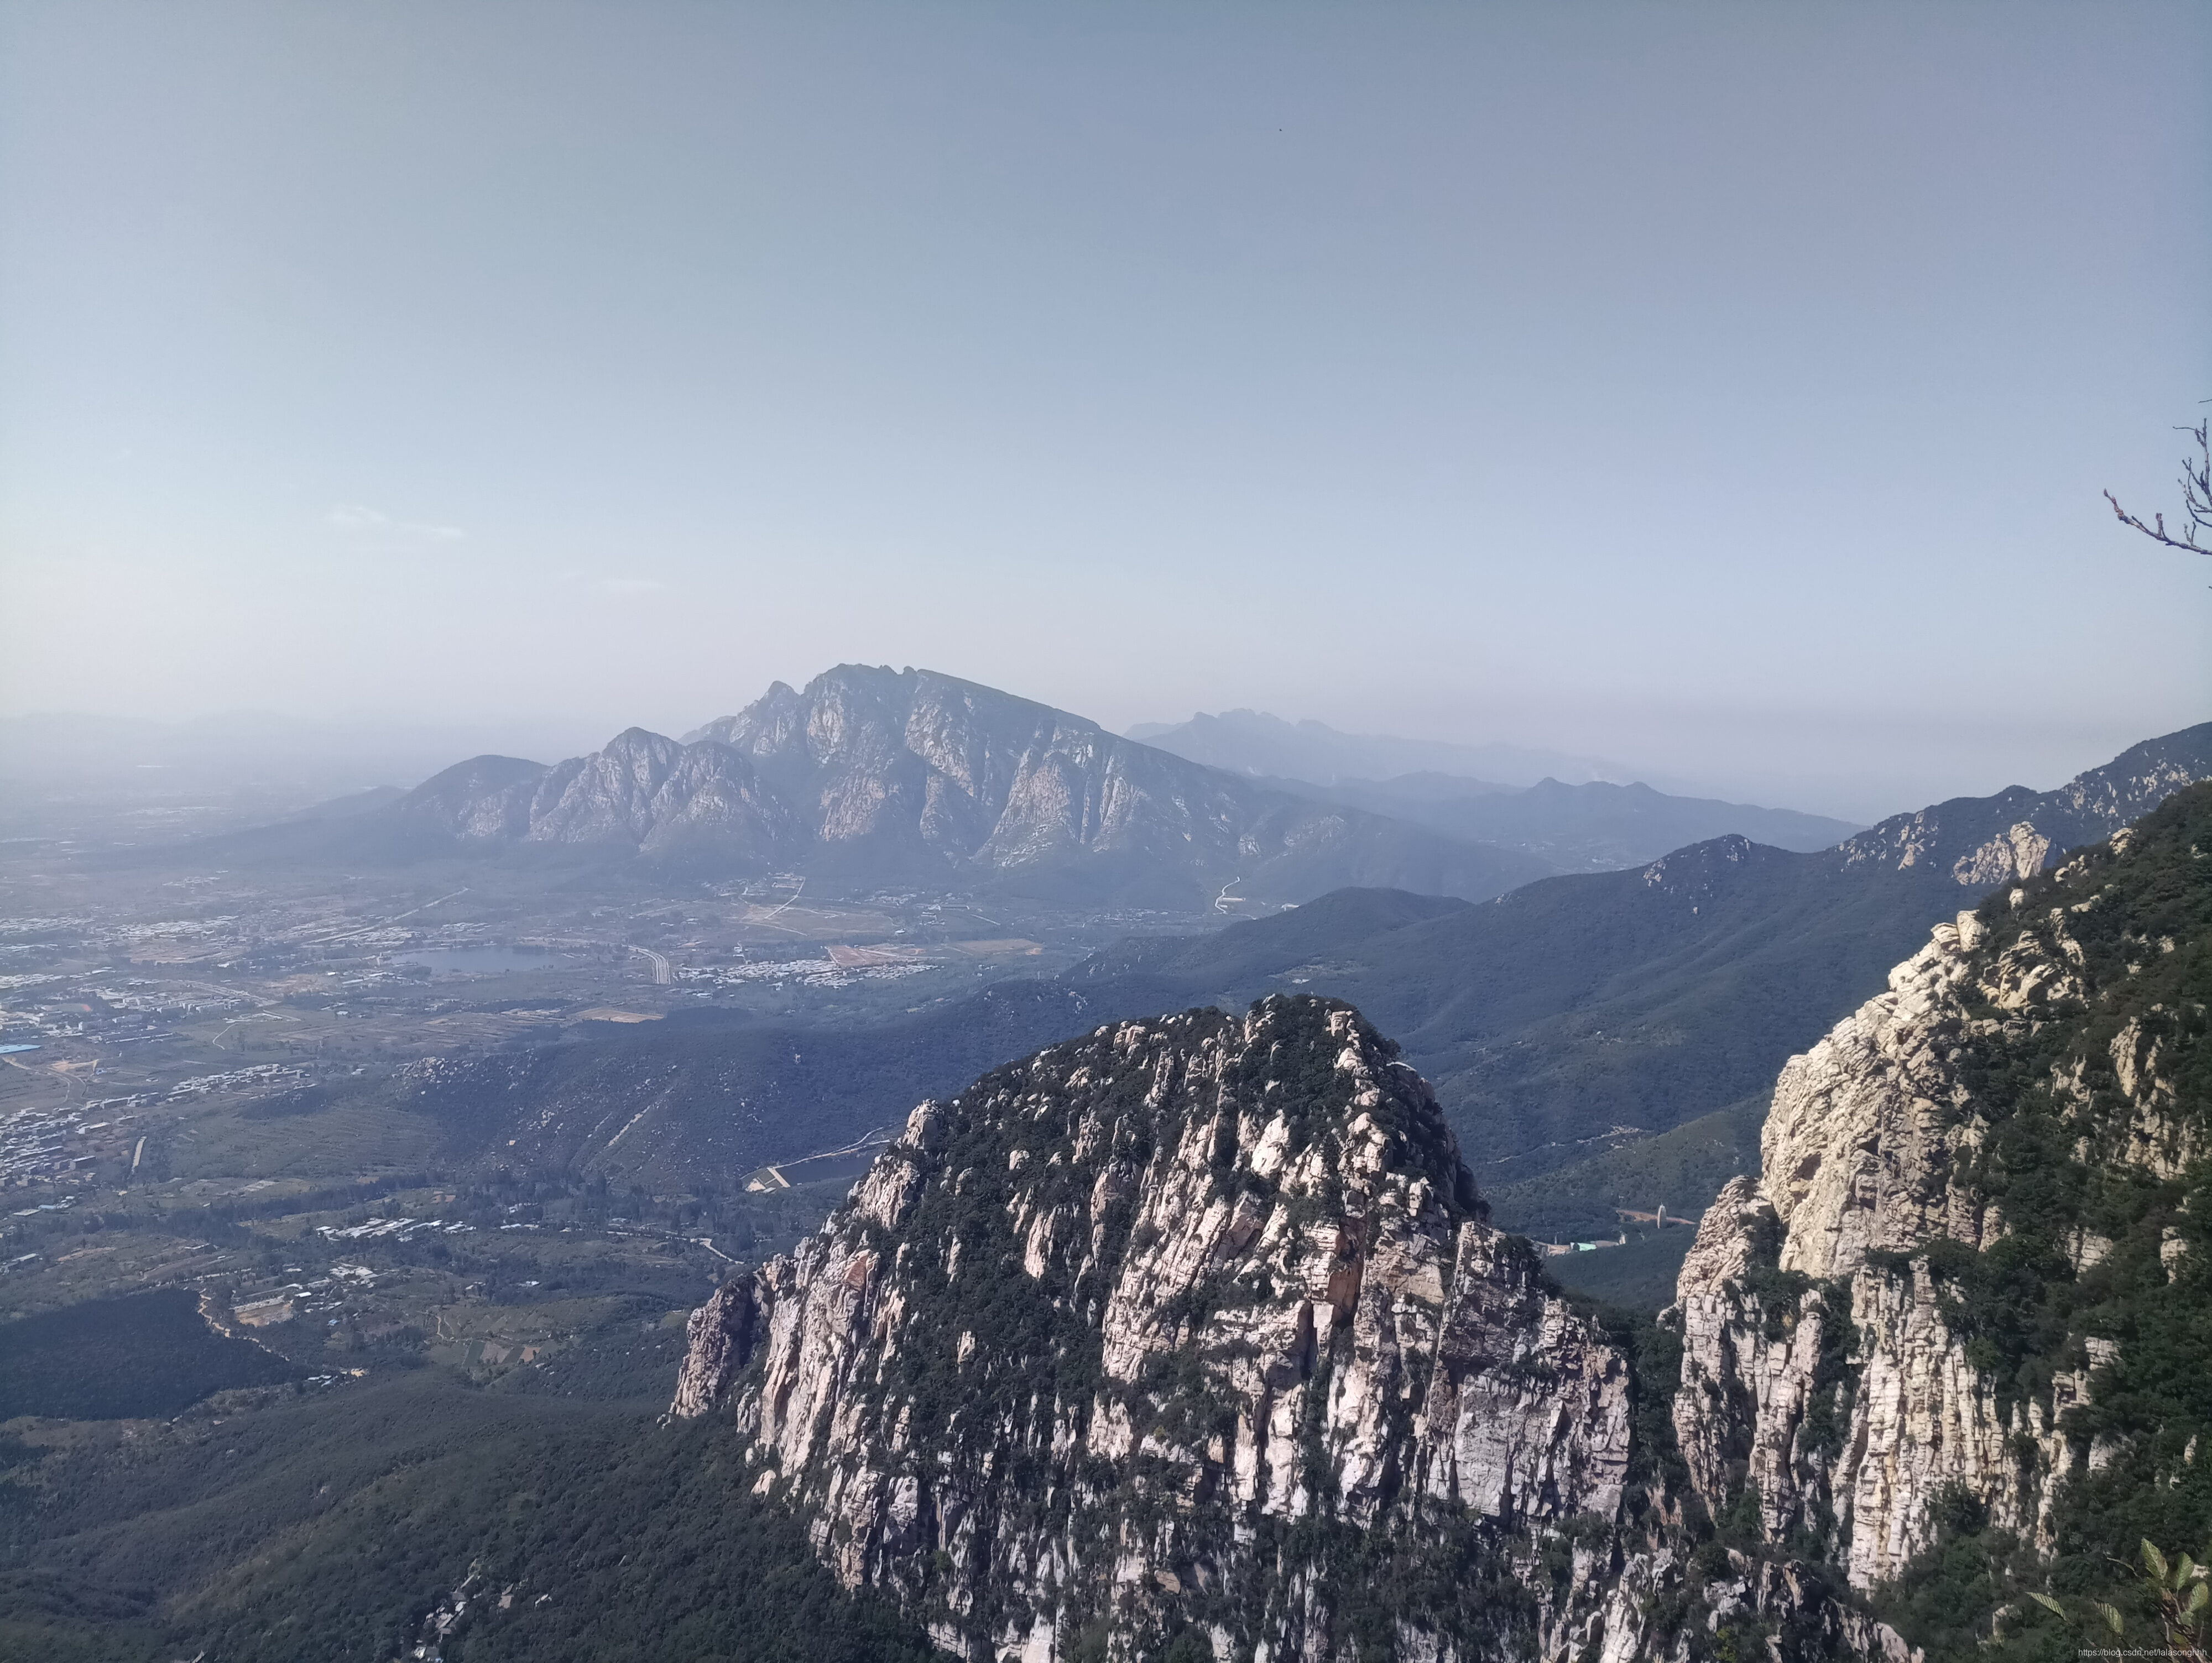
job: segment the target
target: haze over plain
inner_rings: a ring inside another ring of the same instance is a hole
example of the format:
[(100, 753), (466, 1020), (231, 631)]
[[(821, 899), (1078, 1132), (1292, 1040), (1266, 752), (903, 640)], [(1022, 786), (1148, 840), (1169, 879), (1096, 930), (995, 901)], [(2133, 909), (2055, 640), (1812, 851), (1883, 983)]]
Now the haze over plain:
[(2212, 1509), (2212, 800), (2204, 562), (2114, 525), (2098, 489), (2171, 515), (2175, 433), (2206, 404), (2207, 15), (2201, 6), (1154, 6), (27, 3), (0, 14), (0, 1657), (705, 1663), (1352, 1663), (1602, 1658), (1607, 1663), (2075, 1663), (2083, 1635), (2200, 1662)]
[(2205, 71), (2212, 27), (2199, 7), (1401, 11), (757, 8), (379, 10), (15, 7), (0, 56), (0, 580), (22, 630), (0, 668), (0, 707), (185, 715), (238, 707), (571, 728), (577, 750), (634, 722), (678, 733), (840, 660), (927, 665), (1125, 726), (1244, 705), (1348, 729), (1617, 756), (1729, 795), (1864, 820), (1946, 795), (2059, 779), (2203, 713), (2205, 574), (2115, 527), (2097, 492), (2163, 507), (2178, 439), (2208, 385)]

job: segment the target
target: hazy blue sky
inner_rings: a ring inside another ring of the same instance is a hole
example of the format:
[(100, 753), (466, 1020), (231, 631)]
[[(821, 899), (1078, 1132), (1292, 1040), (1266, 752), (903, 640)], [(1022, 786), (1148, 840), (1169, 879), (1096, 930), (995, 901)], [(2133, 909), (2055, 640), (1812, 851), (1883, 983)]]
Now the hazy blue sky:
[(1596, 750), (1777, 801), (1865, 815), (2018, 780), (2045, 786), (2134, 739), (2212, 715), (2212, 562), (2162, 552), (2113, 525), (2098, 492), (2170, 509), (2179, 434), (2212, 393), (2212, 8), (2203, 4), (1017, 4), (10, 3), (0, 28), (0, 708), (184, 714), (244, 706), (684, 729), (842, 659), (933, 665), (1123, 725), (1244, 704), (1357, 729)]

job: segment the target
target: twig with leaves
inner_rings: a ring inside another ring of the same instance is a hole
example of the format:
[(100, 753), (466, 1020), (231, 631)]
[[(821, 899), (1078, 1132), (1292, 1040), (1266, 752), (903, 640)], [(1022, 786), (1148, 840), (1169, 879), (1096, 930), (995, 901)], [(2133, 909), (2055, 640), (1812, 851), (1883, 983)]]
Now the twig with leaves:
[[(2197, 1663), (2209, 1663), (2203, 1644), (2207, 1605), (2212, 1603), (2212, 1585), (2208, 1585), (2205, 1571), (2185, 1552), (2171, 1565), (2163, 1552), (2147, 1539), (2141, 1543), (2142, 1569), (2117, 1558), (2112, 1562), (2131, 1575), (2151, 1594), (2170, 1654)], [(2115, 1605), (2089, 1600), (2089, 1607), (2116, 1637), (2124, 1634), (2124, 1618)], [(2048, 1593), (2031, 1591), (2029, 1598), (2069, 1624), (2072, 1621), (2062, 1602)]]
[(2189, 428), (2176, 429), (2191, 434), (2197, 446), (2197, 458), (2185, 457), (2180, 481), (2185, 509), (2191, 523), (2178, 536), (2168, 531), (2163, 515), (2154, 513), (2149, 525), (2125, 510), (2109, 489), (2103, 493), (2120, 521), (2166, 546), (2212, 556), (2212, 543), (2202, 540), (2203, 534), (2212, 531), (2212, 419)]

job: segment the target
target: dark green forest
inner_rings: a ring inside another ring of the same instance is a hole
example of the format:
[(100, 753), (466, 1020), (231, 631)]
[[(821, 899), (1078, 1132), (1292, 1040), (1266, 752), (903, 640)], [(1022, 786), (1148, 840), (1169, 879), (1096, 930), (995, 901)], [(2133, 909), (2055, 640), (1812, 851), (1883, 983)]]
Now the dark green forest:
[(247, 1339), (219, 1334), (201, 1317), (198, 1297), (185, 1289), (168, 1288), (76, 1304), (0, 1325), (0, 1422), (30, 1414), (90, 1420), (172, 1416), (218, 1390), (288, 1381), (303, 1371)]
[(137, 1663), (200, 1652), (227, 1660), (386, 1660), (434, 1636), (425, 1622), (466, 1600), (441, 1652), (458, 1660), (728, 1660), (850, 1663), (928, 1655), (927, 1641), (876, 1600), (849, 1598), (815, 1562), (790, 1519), (747, 1496), (722, 1425), (659, 1426), (653, 1418), (665, 1395), (616, 1402), (467, 1387), (441, 1369), (421, 1369), (324, 1389), (285, 1387), (258, 1404), (218, 1399), (170, 1426), (92, 1436), (37, 1424), (0, 1448), (0, 1655), (74, 1663)]

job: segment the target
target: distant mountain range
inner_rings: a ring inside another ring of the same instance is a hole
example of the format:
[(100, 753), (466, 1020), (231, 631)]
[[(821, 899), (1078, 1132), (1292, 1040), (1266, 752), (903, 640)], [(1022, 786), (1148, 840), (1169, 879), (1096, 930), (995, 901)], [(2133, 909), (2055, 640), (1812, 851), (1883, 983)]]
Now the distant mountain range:
[[(2151, 786), (2100, 770), (2046, 798), (2021, 788), (1902, 816), (1853, 837), (1848, 823), (1597, 781), (1489, 788), (1429, 772), (1334, 785), (1237, 774), (1115, 735), (1082, 717), (928, 670), (839, 665), (797, 690), (780, 682), (744, 710), (675, 738), (630, 728), (599, 751), (553, 764), (484, 755), (447, 768), (409, 792), (367, 792), (216, 842), (263, 857), (356, 862), (464, 856), (639, 865), (685, 877), (799, 873), (844, 889), (922, 883), (1075, 905), (1138, 905), (1194, 912), (1218, 901), (1269, 907), (1357, 886), (1483, 901), (1559, 872), (1633, 865), (1718, 834), (1797, 852), (1838, 847), (1844, 866), (1887, 863), (1925, 873), (1955, 865), (1984, 886), (2083, 827), (2105, 823)], [(2202, 768), (2191, 729), (2144, 777)]]
[(738, 1169), (843, 1143), (992, 1065), (1109, 1021), (1218, 1003), (1236, 1010), (1271, 992), (1348, 998), (1405, 1046), (1407, 1061), (1432, 1082), (1481, 1183), (1510, 1229), (1588, 1235), (1618, 1202), (1698, 1208), (1732, 1171), (1754, 1171), (1763, 1099), (1782, 1064), (1884, 986), (1891, 966), (1926, 942), (1929, 928), (2078, 844), (2106, 837), (2194, 779), (2212, 778), (2212, 723), (2142, 744), (2055, 791), (1958, 799), (1885, 822), (1840, 849), (1796, 853), (1725, 836), (1626, 871), (1553, 877), (1483, 904), (1390, 889), (1352, 889), (1212, 932), (1128, 940), (1057, 977), (1016, 979), (872, 1029), (835, 1031), (700, 1011), (637, 1031), (454, 1065), (417, 1082), (425, 1106), (473, 1138), (632, 1180), (676, 1187), (695, 1160)]
[(1519, 849), (1562, 871), (1604, 870), (1637, 864), (1690, 842), (1732, 833), (1779, 847), (1807, 852), (1832, 846), (1861, 829), (1861, 825), (1822, 816), (1735, 804), (1660, 790), (1623, 764), (1503, 744), (1468, 746), (1387, 736), (1345, 734), (1316, 721), (1288, 722), (1263, 712), (1233, 710), (1174, 725), (1142, 724), (1128, 731), (1132, 738), (1283, 790), (1385, 815), (1463, 839)]
[(2212, 778), (2212, 723), (2143, 743), (2051, 792), (2014, 787), (1989, 798), (1956, 799), (1884, 821), (1834, 849), (1795, 853), (1732, 835), (1684, 847), (1636, 870), (1548, 878), (1478, 907), (1430, 897), (1350, 893), (1198, 938), (1152, 938), (1099, 955), (1070, 974), (1070, 982), (1113, 1008), (1221, 1002), (1234, 1009), (1270, 991), (1310, 992), (1349, 999), (1405, 1047), (1408, 1061), (1433, 1083), (1488, 1186), (1583, 1158), (1623, 1138), (1659, 1132), (1736, 1104), (1766, 1088), (1782, 1062), (1882, 986), (1890, 967), (1923, 944), (1929, 928), (1989, 892), (2050, 867), (2066, 849), (2108, 837), (2194, 780)]
[(1198, 713), (1182, 723), (1143, 723), (1128, 729), (1127, 737), (1197, 762), (1249, 776), (1295, 780), (1321, 785), (1389, 780), (1405, 774), (1431, 774), (1510, 787), (1530, 787), (1547, 779), (1573, 784), (1601, 781), (1624, 785), (1639, 779), (1675, 790), (1680, 785), (1650, 772), (1602, 760), (1503, 743), (1468, 745), (1388, 736), (1347, 734), (1311, 719), (1292, 723), (1267, 713), (1237, 708), (1217, 714)]
[(1611, 870), (1646, 861), (1686, 844), (1733, 833), (1778, 847), (1804, 852), (1832, 847), (1862, 829), (1859, 825), (1817, 815), (1666, 794), (1642, 783), (1620, 785), (1598, 780), (1572, 786), (1548, 778), (1522, 790), (1425, 772), (1380, 781), (1349, 780), (1329, 786), (1283, 779), (1267, 784), (1392, 816), (1455, 836), (1520, 849), (1563, 871)]
[(478, 853), (641, 859), (686, 871), (807, 873), (846, 884), (943, 883), (1064, 901), (1200, 908), (1226, 889), (1259, 902), (1303, 900), (1346, 884), (1379, 884), (1483, 900), (1554, 870), (1542, 859), (1254, 783), (1120, 737), (1079, 716), (935, 672), (844, 665), (795, 689), (779, 683), (748, 707), (676, 740), (632, 728), (598, 752), (554, 765), (487, 756), (450, 768), (398, 799), (257, 833), (265, 847), (353, 859)]

